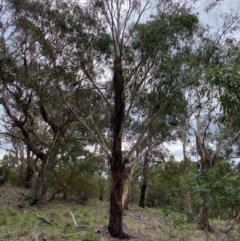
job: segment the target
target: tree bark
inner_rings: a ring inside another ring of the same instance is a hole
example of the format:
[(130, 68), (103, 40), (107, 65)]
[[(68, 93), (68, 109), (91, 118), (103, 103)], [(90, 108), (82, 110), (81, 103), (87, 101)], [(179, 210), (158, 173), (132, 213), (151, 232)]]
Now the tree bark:
[(146, 184), (142, 184), (141, 187), (141, 191), (139, 203), (139, 207), (145, 208), (145, 197), (147, 186)]
[(113, 141), (111, 157), (109, 159), (111, 170), (111, 182), (110, 205), (110, 210), (108, 230), (111, 235), (118, 238), (123, 239), (130, 237), (124, 233), (122, 221), (123, 221), (123, 212), (122, 199), (124, 183), (124, 178), (126, 161), (123, 161), (122, 152), (122, 132), (124, 117), (124, 93), (123, 76), (121, 62), (121, 57), (116, 57), (114, 61), (114, 74), (113, 79), (114, 101), (114, 112), (112, 116), (112, 141)]
[(225, 233), (226, 234), (227, 234), (232, 231), (234, 227), (238, 224), (240, 217), (240, 213), (236, 213), (238, 214), (234, 216), (221, 230), (221, 232)]
[[(186, 149), (187, 149), (187, 127), (185, 122), (184, 121), (181, 127), (182, 131), (182, 141), (183, 153), (184, 171), (184, 181), (187, 186), (188, 184), (188, 167), (189, 161), (188, 161)], [(190, 194), (188, 189), (185, 189), (183, 193), (185, 202), (185, 211), (187, 215), (189, 221), (193, 221), (194, 219), (194, 214), (191, 203), (191, 199)], [(183, 120), (187, 118), (187, 117), (183, 115)]]
[(50, 179), (55, 166), (57, 162), (57, 160), (56, 155), (50, 154), (50, 156), (47, 156), (46, 159), (41, 160), (42, 162), (40, 166), (41, 168), (38, 173), (34, 186), (32, 190), (19, 206), (23, 207), (27, 205), (34, 205), (39, 202), (44, 203), (46, 200), (46, 196)]
[(128, 197), (129, 190), (131, 183), (131, 174), (130, 167), (125, 167), (124, 178), (123, 194), (122, 197), (122, 205), (124, 209), (127, 209), (128, 207), (128, 199), (127, 201)]
[(143, 171), (142, 176), (143, 174), (143, 181), (142, 181), (140, 197), (139, 203), (139, 207), (145, 208), (145, 201), (147, 185), (148, 184), (147, 179), (147, 175), (149, 162), (148, 151), (147, 151), (144, 158)]
[(122, 200), (122, 204), (125, 210), (126, 208), (127, 210), (128, 204), (129, 199), (128, 201), (129, 194), (131, 191), (131, 183), (133, 175), (137, 167), (138, 163), (136, 162), (134, 162), (130, 167), (129, 163), (125, 166), (124, 179), (124, 186)]
[(209, 222), (208, 214), (209, 208), (208, 200), (207, 197), (202, 197), (203, 201), (202, 206), (200, 210), (200, 213), (199, 213), (197, 221), (198, 223), (199, 228), (205, 231), (207, 231), (212, 232), (213, 230)]
[(32, 159), (29, 148), (27, 148), (27, 156), (26, 160), (23, 160), (24, 163), (24, 161), (26, 162), (26, 166), (25, 170), (22, 171), (24, 172), (23, 175), (22, 186), (28, 189), (30, 189), (32, 186), (31, 181), (34, 174), (34, 171), (32, 166), (33, 164), (31, 160)]
[(128, 206), (130, 201), (131, 193), (131, 183), (129, 183), (128, 188), (128, 192), (124, 205), (124, 210), (128, 210), (130, 208)]
[[(197, 124), (197, 132), (195, 133), (196, 137), (196, 145), (198, 153), (201, 159), (200, 160), (201, 172), (205, 171), (203, 170), (208, 170), (212, 168), (214, 163), (214, 156), (210, 157), (209, 156), (207, 152), (205, 147), (204, 140), (205, 136), (201, 137), (200, 118), (200, 114), (196, 116)], [(197, 221), (199, 228), (206, 231), (213, 231), (212, 227), (210, 226), (208, 214), (209, 210), (209, 205), (208, 198), (207, 194), (202, 194), (202, 197), (201, 197), (203, 201), (200, 210)]]

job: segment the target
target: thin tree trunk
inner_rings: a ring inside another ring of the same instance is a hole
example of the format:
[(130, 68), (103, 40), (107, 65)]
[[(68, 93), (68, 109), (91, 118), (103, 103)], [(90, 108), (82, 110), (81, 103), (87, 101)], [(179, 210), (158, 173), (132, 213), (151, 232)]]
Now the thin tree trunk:
[(233, 229), (238, 223), (240, 219), (240, 213), (236, 213), (238, 214), (236, 215), (232, 218), (233, 219), (229, 221), (221, 230), (221, 232), (225, 233), (226, 234), (227, 234), (233, 230)]
[(122, 200), (122, 204), (125, 210), (126, 208), (127, 210), (126, 206), (127, 208), (129, 194), (131, 191), (131, 183), (133, 175), (137, 167), (138, 163), (136, 161), (131, 167), (127, 165), (126, 165), (125, 169), (124, 182), (124, 186)]
[(129, 183), (128, 192), (127, 197), (124, 204), (124, 209), (127, 210), (129, 209), (128, 205), (129, 205), (131, 195), (131, 191), (132, 187), (131, 189), (131, 183)]
[(129, 206), (127, 204), (128, 200), (127, 200), (128, 198), (129, 190), (131, 183), (131, 172), (130, 167), (125, 167), (124, 183), (123, 190), (122, 201), (122, 205), (124, 209), (128, 209), (125, 207)]
[(141, 186), (141, 190), (139, 203), (139, 207), (145, 208), (145, 201), (147, 185), (148, 184), (147, 179), (148, 165), (149, 163), (148, 150), (145, 155), (144, 159), (143, 174), (142, 172), (143, 177), (143, 181)]
[(123, 193), (124, 181), (125, 169), (126, 161), (123, 161), (122, 152), (122, 132), (124, 117), (124, 93), (123, 76), (121, 62), (121, 57), (116, 57), (114, 61), (114, 74), (113, 78), (114, 100), (114, 112), (112, 118), (112, 139), (113, 137), (112, 154), (109, 159), (111, 170), (111, 182), (110, 205), (110, 210), (108, 230), (111, 235), (118, 238), (122, 239), (129, 238), (129, 236), (123, 232), (123, 214), (122, 197)]
[(34, 171), (32, 165), (31, 158), (31, 154), (29, 149), (27, 146), (27, 154), (26, 165), (26, 169), (24, 171), (25, 173), (23, 183), (23, 187), (30, 189), (32, 187), (31, 182), (33, 175), (34, 175)]
[[(187, 186), (188, 182), (188, 165), (189, 161), (188, 161), (186, 152), (187, 144), (187, 129), (186, 124), (187, 123), (183, 122), (182, 127), (182, 142), (183, 152), (184, 170), (184, 181)], [(183, 195), (184, 195), (185, 203), (185, 211), (187, 215), (189, 221), (193, 221), (194, 217), (193, 209), (192, 208), (190, 194), (188, 189), (185, 189)], [(185, 119), (185, 116), (183, 116), (183, 119)]]
[(103, 201), (104, 188), (103, 175), (102, 177), (104, 163), (105, 163), (103, 158), (101, 165), (99, 177), (99, 200), (102, 201)]
[(145, 208), (145, 198), (147, 186), (146, 184), (142, 184), (141, 187), (141, 191), (139, 203), (139, 207)]

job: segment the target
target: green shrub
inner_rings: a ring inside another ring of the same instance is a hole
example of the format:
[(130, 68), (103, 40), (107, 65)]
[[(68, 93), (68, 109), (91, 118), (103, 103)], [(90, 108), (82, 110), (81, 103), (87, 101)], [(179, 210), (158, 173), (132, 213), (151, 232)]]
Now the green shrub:
[(0, 176), (4, 175), (5, 176), (1, 179), (0, 180), (0, 185), (1, 185), (5, 184), (8, 180), (9, 179), (10, 171), (8, 167), (7, 169), (7, 164), (4, 163), (1, 167), (0, 165)]
[(73, 174), (69, 171), (67, 170), (63, 170), (63, 171), (56, 173), (53, 177), (50, 182), (50, 187), (53, 191), (54, 192), (62, 187), (66, 186), (64, 190), (62, 190), (61, 194), (62, 194), (64, 198), (71, 198), (75, 199), (78, 203), (82, 204), (86, 204), (89, 199), (92, 198), (97, 198), (99, 194), (99, 189), (98, 176), (85, 174), (77, 173), (79, 174)]

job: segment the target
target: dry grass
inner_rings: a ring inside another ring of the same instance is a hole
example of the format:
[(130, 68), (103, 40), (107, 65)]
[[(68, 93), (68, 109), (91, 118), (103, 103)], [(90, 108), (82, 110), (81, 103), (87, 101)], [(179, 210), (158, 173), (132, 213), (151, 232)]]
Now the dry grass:
[[(63, 241), (90, 240), (92, 233), (97, 241), (102, 241), (107, 240), (112, 241), (117, 239), (110, 237), (106, 230), (108, 219), (108, 203), (96, 200), (92, 200), (85, 206), (79, 205), (69, 202), (55, 201), (45, 205), (39, 205), (22, 209), (16, 208), (21, 196), (21, 192), (26, 192), (22, 189), (4, 186), (0, 188), (0, 241), (12, 240), (35, 241), (42, 241), (44, 236), (49, 241)], [(224, 223), (220, 220), (211, 220), (216, 228), (216, 232), (209, 234), (202, 231), (196, 230), (196, 225), (193, 223), (188, 223), (184, 214), (158, 209), (149, 209), (151, 208), (142, 209), (135, 206), (131, 206), (129, 211), (125, 211), (124, 222), (125, 231), (131, 235), (133, 240), (146, 241), (168, 241), (172, 240), (181, 241), (204, 241), (206, 240), (221, 241), (225, 240), (234, 241), (240, 240), (240, 231), (237, 226), (232, 234), (229, 236), (224, 235), (217, 230), (222, 227)], [(83, 225), (89, 227), (76, 229), (70, 213), (71, 211), (74, 215), (78, 225)]]

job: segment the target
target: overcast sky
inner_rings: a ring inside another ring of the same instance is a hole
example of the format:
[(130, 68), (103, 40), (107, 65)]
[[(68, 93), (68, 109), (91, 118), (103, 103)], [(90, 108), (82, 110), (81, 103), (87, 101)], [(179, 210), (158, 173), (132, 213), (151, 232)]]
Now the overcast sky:
[(199, 12), (200, 21), (206, 24), (208, 24), (212, 26), (217, 28), (219, 27), (221, 22), (220, 17), (221, 14), (225, 13), (229, 13), (232, 11), (234, 11), (239, 12), (240, 6), (240, 0), (227, 0), (219, 1), (219, 4), (212, 10), (208, 13), (207, 13), (203, 10), (209, 5), (210, 1), (208, 0), (201, 0), (203, 1), (199, 1), (196, 5), (196, 11)]

